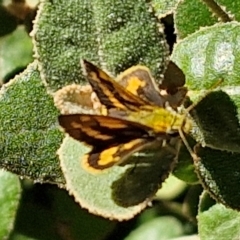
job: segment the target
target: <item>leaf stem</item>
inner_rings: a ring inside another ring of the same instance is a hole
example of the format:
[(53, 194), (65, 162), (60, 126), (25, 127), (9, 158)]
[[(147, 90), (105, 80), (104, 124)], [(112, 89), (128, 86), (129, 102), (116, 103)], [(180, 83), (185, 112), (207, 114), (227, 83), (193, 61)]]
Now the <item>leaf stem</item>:
[(232, 21), (232, 20), (228, 14), (213, 0), (201, 0), (202, 2), (206, 4), (213, 13), (223, 22), (228, 22)]

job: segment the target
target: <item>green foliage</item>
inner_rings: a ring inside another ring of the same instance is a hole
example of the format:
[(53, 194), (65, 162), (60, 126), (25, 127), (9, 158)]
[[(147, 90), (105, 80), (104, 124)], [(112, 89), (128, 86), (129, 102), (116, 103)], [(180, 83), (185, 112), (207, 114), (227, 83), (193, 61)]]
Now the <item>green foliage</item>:
[[(202, 27), (210, 26), (214, 24), (219, 22), (218, 16), (213, 9), (209, 9), (203, 1), (199, 1), (183, 0), (185, 1), (180, 1), (178, 5), (174, 16), (175, 18), (175, 25), (178, 37), (182, 39), (188, 35), (193, 33), (197, 31)], [(226, 15), (227, 13), (232, 20), (240, 21), (239, 9), (240, 5), (239, 1), (219, 0), (215, 1), (222, 9), (225, 9)]]
[(16, 173), (23, 177), (29, 177), (37, 181), (48, 181), (56, 183), (63, 183), (64, 181), (62, 174), (59, 167), (58, 160), (56, 156), (56, 152), (61, 142), (62, 135), (59, 130), (56, 119), (58, 115), (58, 111), (53, 104), (53, 99), (47, 93), (34, 63), (32, 63), (22, 74), (17, 76), (7, 84), (2, 87), (0, 93), (0, 120), (1, 124), (0, 129), (1, 133), (0, 138), (0, 159), (2, 159), (0, 165), (4, 168)]
[(202, 1), (196, 1), (194, 2), (190, 0), (186, 0), (184, 1), (180, 1), (177, 7), (175, 15), (174, 14), (175, 20), (175, 28), (176, 26), (177, 37), (181, 39), (185, 37), (190, 34), (194, 33), (202, 27), (210, 26), (217, 22), (217, 16), (216, 18)]
[(167, 15), (167, 14), (171, 14), (173, 10), (177, 5), (178, 4), (178, 0), (170, 0), (172, 1), (166, 0), (155, 0), (151, 1), (151, 4), (156, 12), (156, 13), (159, 19), (160, 18), (161, 18)]
[[(190, 35), (181, 41), (175, 47), (172, 56), (173, 59), (183, 71), (186, 76), (186, 84), (193, 90), (197, 91), (208, 89), (222, 77), (225, 81), (220, 85), (222, 90), (225, 85), (227, 89), (233, 87), (238, 86), (240, 81), (238, 77), (239, 65), (239, 52), (238, 41), (240, 25), (238, 22), (231, 22), (229, 23), (222, 23), (216, 24), (210, 27), (204, 28)], [(238, 93), (228, 91), (230, 95), (234, 95)]]
[(3, 239), (7, 239), (11, 232), (14, 226), (15, 218), (17, 210), (19, 205), (19, 201), (21, 196), (21, 189), (19, 180), (17, 176), (11, 173), (1, 170), (0, 173), (0, 213), (2, 217), (1, 221), (0, 230), (0, 238)]
[[(125, 239), (128, 240), (141, 240), (148, 239), (149, 236), (151, 236), (151, 240), (158, 240), (156, 239), (162, 240), (167, 239), (171, 239), (175, 237), (181, 236), (183, 233), (182, 229), (181, 222), (176, 220), (176, 219), (169, 216), (164, 216), (166, 217), (161, 217), (155, 218), (142, 225), (129, 234), (129, 236)], [(169, 225), (170, 226), (172, 227), (170, 229)]]
[[(140, 63), (148, 65), (156, 76), (159, 76), (166, 64), (166, 60), (168, 53), (167, 47), (161, 27), (156, 21), (156, 17), (148, 10), (148, 6), (143, 0), (134, 2), (130, 0), (122, 2), (121, 0), (113, 2), (109, 0), (103, 1), (84, 1), (75, 0), (70, 2), (60, 1), (56, 5), (48, 1), (44, 1), (40, 6), (36, 22), (32, 35), (34, 39), (35, 50), (41, 67), (42, 76), (52, 90), (58, 89), (70, 83), (81, 83), (85, 80), (83, 76), (79, 65), (80, 59), (85, 58), (107, 69), (114, 74), (118, 73), (133, 65)], [(67, 9), (68, 14), (62, 14)], [(48, 36), (51, 32), (51, 37)]]
[(160, 188), (156, 194), (156, 198), (164, 200), (170, 200), (175, 198), (179, 196), (187, 186), (186, 182), (182, 181), (174, 176), (172, 175), (170, 175), (163, 184), (161, 188)]
[[(134, 156), (129, 160), (134, 162), (124, 166), (115, 166), (110, 169), (100, 173), (93, 174), (88, 172), (80, 167), (80, 160), (89, 149), (85, 147), (79, 142), (67, 137), (64, 140), (58, 152), (61, 163), (61, 166), (66, 179), (66, 187), (74, 196), (76, 201), (91, 212), (111, 219), (124, 220), (131, 218), (145, 208), (148, 202), (148, 198), (150, 198), (154, 195), (164, 179), (164, 174), (167, 177), (166, 171), (170, 171), (173, 161), (173, 155), (168, 153), (163, 148), (154, 149), (153, 153), (146, 152), (144, 156)], [(137, 158), (138, 165), (135, 164)], [(158, 175), (162, 176), (160, 179)]]
[(22, 182), (23, 190), (22, 197), (17, 214), (14, 229), (9, 239), (19, 239), (19, 234), (24, 239), (28, 239), (29, 236), (33, 239), (53, 239), (58, 240), (65, 239), (67, 235), (74, 239), (102, 239), (112, 230), (115, 225), (115, 223), (97, 216), (88, 214), (86, 210), (80, 209), (78, 203), (77, 205), (64, 189), (62, 190), (52, 185), (45, 185), (36, 184), (34, 185), (29, 182), (26, 181)]
[[(1, 58), (0, 81), (4, 83), (31, 62), (22, 73), (3, 85), (0, 91), (0, 166), (24, 178), (29, 178), (36, 182), (52, 182), (56, 187), (42, 186), (23, 183), (21, 188), (17, 176), (4, 172), (0, 173), (1, 191), (1, 216), (0, 239), (106, 239), (116, 226), (115, 222), (102, 219), (86, 212), (80, 208), (79, 204), (90, 212), (110, 219), (125, 220), (131, 218), (145, 208), (150, 200), (154, 199), (152, 208), (147, 210), (134, 219), (135, 227), (121, 235), (119, 239), (140, 239), (155, 233), (156, 239), (166, 239), (194, 233), (198, 225), (200, 239), (236, 239), (239, 235), (239, 222), (240, 196), (239, 192), (240, 172), (239, 161), (240, 147), (239, 106), (240, 108), (239, 87), (239, 46), (240, 28), (239, 19), (240, 1), (217, 0), (216, 2), (232, 22), (225, 23), (219, 13), (219, 9), (212, 9), (201, 1), (174, 1), (152, 0), (122, 1), (118, 0), (90, 1), (81, 0), (65, 1), (45, 0), (40, 3), (30, 38), (19, 24), (25, 23), (26, 19), (17, 18), (7, 5), (0, 1), (0, 42)], [(120, 72), (131, 66), (139, 63), (147, 65), (151, 70), (157, 82), (161, 81), (162, 74), (167, 65), (169, 52), (162, 26), (156, 15), (160, 18), (169, 13), (173, 14), (174, 25), (178, 40), (170, 57), (184, 72), (191, 101), (195, 102), (221, 78), (225, 81), (218, 87), (222, 91), (215, 91), (200, 101), (190, 113), (196, 124), (192, 136), (186, 136), (191, 146), (201, 159), (193, 162), (187, 150), (182, 146), (179, 153), (179, 160), (173, 174), (191, 185), (201, 182), (203, 187), (212, 196), (211, 201), (206, 193), (199, 198), (200, 186), (195, 185), (189, 190), (175, 182), (173, 187), (167, 185), (166, 197), (161, 196), (161, 190), (154, 196), (175, 164), (174, 157), (161, 148), (145, 153), (145, 157), (133, 155), (129, 164), (122, 166), (116, 166), (100, 174), (90, 174), (81, 168), (80, 160), (88, 148), (68, 137), (63, 140), (64, 135), (59, 129), (57, 118), (60, 112), (54, 107), (53, 98), (55, 91), (71, 83), (86, 84), (79, 65), (80, 58), (86, 58), (116, 76)], [(31, 55), (32, 49), (32, 40), (34, 47), (34, 61)], [(62, 186), (67, 190), (59, 190), (56, 186)], [(130, 163), (138, 158), (139, 164)], [(199, 212), (196, 214), (196, 207), (199, 203)]]
[[(3, 82), (7, 81), (8, 77), (10, 74), (14, 76), (14, 75), (10, 73), (15, 69), (20, 69), (25, 68), (27, 64), (33, 60), (32, 55), (32, 45), (31, 40), (26, 32), (23, 27), (18, 27), (12, 34), (1, 38), (0, 41), (1, 60), (0, 77), (3, 81)], [(21, 41), (18, 40), (21, 39)]]
[(64, 141), (59, 152), (58, 151), (61, 161), (61, 166), (66, 177), (67, 187), (70, 192), (74, 195), (76, 201), (77, 201), (84, 207), (90, 209), (91, 212), (99, 214), (109, 218), (113, 218), (124, 219), (131, 218), (135, 214), (141, 211), (141, 209), (145, 207), (146, 203), (130, 208), (126, 208), (119, 206), (113, 201), (111, 196), (112, 192), (111, 186), (113, 181), (126, 171), (126, 168), (122, 168), (116, 167), (118, 169), (112, 169), (106, 173), (100, 174), (95, 175), (87, 172), (83, 169), (79, 167), (81, 158), (89, 149), (80, 144), (76, 141), (70, 138), (64, 139)]
[(198, 216), (199, 220), (199, 232), (200, 238), (204, 240), (207, 239), (213, 240), (216, 239), (238, 239), (240, 234), (239, 227), (240, 216), (239, 212), (227, 208), (221, 204), (215, 204), (206, 211), (200, 212)]

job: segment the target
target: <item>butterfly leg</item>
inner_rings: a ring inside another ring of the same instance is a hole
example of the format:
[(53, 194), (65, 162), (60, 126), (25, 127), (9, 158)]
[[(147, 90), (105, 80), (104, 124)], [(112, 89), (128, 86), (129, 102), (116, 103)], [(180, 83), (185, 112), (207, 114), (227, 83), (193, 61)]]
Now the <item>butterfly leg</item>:
[(190, 154), (194, 161), (199, 161), (200, 159), (197, 155), (192, 149), (189, 144), (182, 130), (183, 129), (179, 129), (179, 134), (183, 142)]

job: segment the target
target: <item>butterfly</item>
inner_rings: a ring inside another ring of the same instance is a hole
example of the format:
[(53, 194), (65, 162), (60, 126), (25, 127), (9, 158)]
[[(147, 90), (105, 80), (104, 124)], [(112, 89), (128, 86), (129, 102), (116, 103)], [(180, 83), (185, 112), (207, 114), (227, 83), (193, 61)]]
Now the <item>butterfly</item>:
[[(174, 137), (181, 137), (187, 145), (184, 134), (188, 134), (192, 128), (192, 120), (186, 115), (180, 114), (175, 111), (164, 108), (164, 100), (153, 81), (149, 70), (144, 66), (135, 66), (125, 71), (122, 75), (121, 79), (128, 78), (125, 82), (125, 87), (117, 82), (105, 72), (86, 60), (82, 60), (81, 64), (84, 72), (93, 90), (97, 95), (102, 105), (106, 107), (107, 111), (106, 115), (77, 114), (63, 115), (59, 115), (59, 124), (71, 137), (88, 145), (91, 146), (91, 151), (84, 156), (82, 160), (82, 164), (85, 169), (90, 172), (101, 171), (110, 167), (121, 163), (128, 159), (132, 154), (146, 149), (150, 146), (157, 143), (161, 146), (166, 146), (168, 142)], [(190, 153), (195, 154), (189, 149)], [(151, 88), (151, 94), (148, 92)]]

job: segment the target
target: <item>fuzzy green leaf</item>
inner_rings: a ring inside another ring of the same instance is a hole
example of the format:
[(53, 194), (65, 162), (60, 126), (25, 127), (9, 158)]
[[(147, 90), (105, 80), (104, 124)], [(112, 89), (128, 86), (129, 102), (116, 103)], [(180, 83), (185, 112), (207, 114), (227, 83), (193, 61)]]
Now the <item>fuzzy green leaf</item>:
[(28, 34), (23, 27), (18, 27), (13, 33), (7, 36), (0, 38), (0, 44), (1, 60), (0, 75), (0, 79), (2, 79), (6, 78), (6, 75), (17, 68), (19, 69), (25, 67), (28, 63), (32, 61), (32, 44), (31, 39), (28, 35)]
[[(183, 38), (190, 34), (191, 34), (198, 30), (202, 27), (210, 26), (218, 22), (222, 22), (221, 15), (217, 11), (210, 8), (202, 1), (197, 1), (185, 0), (183, 1), (179, 1), (174, 17), (175, 21), (175, 26), (178, 38)], [(237, 1), (221, 0), (214, 0), (218, 5), (223, 12), (229, 19), (239, 21), (240, 19), (240, 12), (239, 14), (240, 3)]]
[(111, 219), (111, 218), (120, 220), (127, 219), (132, 217), (139, 212), (146, 206), (146, 202), (138, 206), (127, 208), (121, 207), (117, 205), (112, 201), (111, 190), (111, 185), (114, 180), (119, 174), (126, 172), (126, 167), (119, 170), (122, 172), (118, 173), (119, 169), (111, 168), (111, 171), (103, 173), (98, 175), (94, 175), (81, 168), (80, 161), (82, 157), (89, 149), (81, 144), (75, 141), (71, 138), (65, 138), (61, 147), (58, 152), (61, 163), (61, 166), (66, 179), (66, 187), (70, 193), (74, 196), (75, 200), (80, 203), (82, 207), (87, 208), (91, 212)]
[(93, 174), (88, 172), (81, 167), (81, 160), (83, 156), (89, 149), (78, 142), (67, 136), (64, 140), (62, 145), (58, 152), (65, 178), (66, 178), (66, 187), (75, 198), (76, 201), (80, 203), (82, 207), (86, 208), (91, 212), (111, 219), (124, 220), (129, 219), (146, 207), (147, 203), (154, 195), (171, 170), (174, 164), (174, 158), (173, 154), (169, 152), (167, 148), (162, 148), (158, 145), (155, 147), (153, 152), (147, 151), (141, 154), (135, 156), (133, 155), (125, 166), (115, 166), (99, 173)]
[(239, 239), (240, 233), (239, 225), (240, 219), (240, 213), (236, 211), (227, 208), (220, 204), (216, 204), (207, 211), (202, 212), (198, 215), (199, 225), (199, 231), (200, 239), (203, 240), (228, 239)]
[[(138, 63), (142, 63), (150, 67), (155, 76), (159, 77), (165, 67), (165, 64), (168, 53), (163, 31), (156, 18), (153, 13), (149, 11), (149, 5), (143, 0), (134, 1), (129, 0), (125, 1), (118, 0), (113, 2), (108, 0), (102, 1), (76, 1), (64, 1), (53, 3), (50, 1), (43, 1), (40, 6), (33, 33), (36, 55), (40, 62), (42, 75), (50, 88), (54, 90), (58, 89), (68, 84), (76, 82), (81, 83), (85, 81), (79, 65), (80, 59), (84, 58), (104, 67), (114, 74), (116, 74)], [(61, 14), (67, 10), (67, 14)]]
[(156, 193), (156, 197), (159, 199), (166, 200), (170, 200), (176, 198), (182, 192), (186, 189), (186, 183), (180, 180), (172, 175), (164, 182), (162, 188)]
[(208, 26), (212, 25), (217, 22), (218, 22), (217, 17), (213, 16), (211, 12), (203, 2), (201, 1), (183, 0), (185, 1), (179, 1), (179, 3), (176, 9), (174, 16), (174, 22), (176, 30), (177, 36), (177, 37), (181, 39), (186, 37), (187, 35), (191, 34), (200, 29), (200, 27)]
[(202, 159), (194, 163), (198, 174), (206, 190), (213, 196), (215, 200), (224, 204), (234, 209), (240, 209), (240, 194), (239, 190), (240, 174), (240, 153), (234, 153), (225, 151), (215, 150), (208, 148), (204, 148), (198, 147), (197, 152), (198, 156)]
[[(225, 150), (239, 151), (240, 128), (238, 123), (239, 107), (239, 100), (238, 96), (240, 91), (238, 86), (240, 82), (238, 75), (240, 63), (240, 53), (238, 45), (238, 39), (240, 36), (240, 23), (229, 23), (225, 24), (220, 24), (203, 29), (186, 38), (175, 47), (173, 54), (173, 58), (185, 73), (187, 85), (191, 91), (190, 95), (194, 100), (201, 90), (207, 90), (221, 79), (225, 80), (219, 87), (229, 95), (229, 97), (225, 94), (220, 92), (215, 94), (211, 94), (201, 101), (193, 111), (193, 115), (201, 130), (204, 138), (205, 144), (212, 147)], [(200, 96), (205, 96), (202, 92)], [(220, 136), (228, 136), (224, 138)]]
[(1, 217), (0, 232), (0, 239), (8, 239), (8, 237), (12, 230), (14, 226), (15, 218), (17, 211), (21, 195), (21, 188), (19, 180), (19, 178), (15, 175), (11, 173), (7, 172), (3, 170), (0, 170), (0, 213)]
[(201, 101), (199, 103), (191, 113), (197, 124), (201, 130), (201, 133), (204, 139), (205, 145), (212, 148), (217, 149), (231, 151), (235, 152), (240, 153), (240, 127), (238, 117), (238, 113), (237, 108), (234, 103), (229, 96), (225, 92), (221, 91), (213, 92), (207, 96)]
[(183, 227), (181, 223), (175, 218), (169, 216), (165, 216), (163, 217), (158, 217), (141, 225), (136, 229), (129, 234), (130, 235), (125, 238), (125, 240), (142, 240), (147, 239), (151, 236), (150, 240), (159, 240), (170, 239), (183, 235)]
[(0, 145), (0, 165), (4, 168), (23, 176), (32, 178), (36, 181), (48, 181), (58, 183), (64, 183), (56, 154), (61, 142), (62, 136), (58, 128), (57, 117), (59, 113), (54, 106), (52, 97), (47, 92), (41, 80), (35, 64), (32, 64), (20, 75), (1, 88), (0, 95)]
[[(208, 89), (220, 78), (224, 78), (224, 82), (221, 86), (221, 90), (223, 86), (238, 86), (240, 82), (238, 76), (240, 56), (240, 51), (238, 43), (240, 24), (236, 22), (230, 22), (232, 23), (219, 24), (209, 27), (204, 28), (197, 32), (191, 35), (175, 45), (172, 56), (173, 61), (182, 69), (186, 77), (186, 84), (190, 90), (199, 90), (197, 91)], [(229, 94), (237, 94), (229, 89)]]
[(153, 7), (156, 12), (156, 13), (159, 18), (163, 17), (168, 14), (171, 14), (174, 10), (178, 2), (178, 0), (152, 0), (151, 3)]
[(26, 187), (23, 192), (22, 200), (18, 210), (14, 231), (10, 239), (12, 240), (24, 239), (24, 236), (27, 240), (31, 237), (35, 239), (50, 240), (48, 239), (61, 240), (70, 237), (73, 239), (89, 239), (93, 240), (104, 239), (112, 231), (116, 224), (116, 222), (110, 221), (96, 216), (89, 213), (80, 207), (68, 193), (65, 189), (59, 189), (56, 185), (44, 184), (34, 184), (30, 187)]
[(191, 91), (190, 95), (196, 102), (196, 95), (205, 96), (201, 90), (207, 90), (217, 82), (220, 78), (224, 79), (223, 83), (218, 87), (224, 91), (216, 91), (211, 93), (199, 102), (191, 113), (200, 130), (200, 134), (199, 138), (207, 148), (199, 148), (197, 154), (201, 157), (201, 161), (196, 161), (195, 163), (199, 177), (208, 191), (213, 195), (215, 199), (235, 209), (239, 209), (240, 196), (237, 189), (238, 189), (240, 166), (238, 161), (240, 150), (239, 100), (239, 77), (240, 55), (238, 41), (240, 34), (240, 24), (235, 22), (230, 23), (218, 24), (201, 30), (187, 37), (176, 46), (173, 53), (173, 58), (182, 69), (186, 76), (186, 81)]

